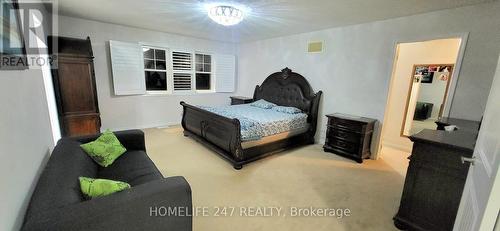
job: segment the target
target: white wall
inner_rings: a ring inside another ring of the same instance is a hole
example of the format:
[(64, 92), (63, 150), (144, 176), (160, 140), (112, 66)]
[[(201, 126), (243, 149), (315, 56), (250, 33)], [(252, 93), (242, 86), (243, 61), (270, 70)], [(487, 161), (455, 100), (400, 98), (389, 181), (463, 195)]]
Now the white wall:
[(42, 71), (42, 69), (35, 69), (12, 71), (0, 71), (0, 104), (2, 108), (0, 115), (0, 212), (0, 230), (18, 230), (23, 222), (25, 211), (39, 175), (44, 166), (54, 144), (52, 137), (51, 127)]
[[(386, 113), (386, 123), (384, 126), (384, 132), (382, 141), (383, 145), (387, 145), (404, 150), (411, 150), (412, 143), (407, 137), (401, 137), (401, 130), (404, 118), (409, 87), (411, 83), (414, 64), (454, 64), (457, 58), (460, 44), (460, 39), (441, 39), (431, 41), (412, 43), (404, 43), (399, 45), (399, 53), (397, 62), (395, 66), (394, 75), (389, 94), (388, 107)], [(419, 98), (425, 90), (426, 84), (420, 84)], [(414, 118), (411, 113), (408, 118)], [(439, 81), (436, 77), (433, 82)], [(411, 125), (411, 120), (407, 123)]]
[(229, 104), (229, 96), (233, 94), (212, 93), (192, 95), (136, 96), (114, 96), (113, 89), (111, 67), (109, 55), (109, 40), (114, 40), (130, 42), (144, 42), (148, 44), (163, 47), (180, 49), (184, 48), (207, 52), (225, 54), (235, 54), (235, 45), (231, 43), (224, 43), (171, 34), (99, 22), (63, 16), (59, 16), (59, 35), (68, 37), (83, 38), (90, 36), (93, 49), (98, 99), (102, 122), (102, 129), (108, 128), (114, 130), (154, 127), (175, 124), (180, 124), (182, 109), (178, 102), (183, 101), (196, 105), (214, 105)]
[(0, 189), (1, 193), (0, 200), (0, 230), (15, 230), (19, 228), (24, 216), (25, 211), (40, 170), (50, 153), (53, 143), (48, 111), (45, 95), (42, 74), (40, 70), (27, 70), (23, 71), (0, 71), (0, 103), (4, 109), (0, 115), (1, 126), (0, 141), (1, 150), (0, 155)]
[[(500, 50), (500, 16), (500, 2), (491, 3), (441, 11), (401, 18), (301, 34), (241, 44), (239, 48), (239, 56), (238, 73), (239, 77), (238, 94), (251, 95), (256, 84), (260, 84), (266, 76), (287, 66), (308, 78), (314, 89), (324, 91), (321, 108), (320, 127), (319, 131), (323, 137), (326, 124), (324, 114), (335, 112), (349, 113), (383, 120), (392, 68), (395, 44), (397, 42), (413, 41), (431, 36), (455, 35), (470, 31), (470, 35), (451, 112), (451, 116), (468, 119), (480, 119), (483, 112)], [(326, 52), (318, 54), (309, 54), (305, 52), (308, 41), (316, 41), (325, 40)]]

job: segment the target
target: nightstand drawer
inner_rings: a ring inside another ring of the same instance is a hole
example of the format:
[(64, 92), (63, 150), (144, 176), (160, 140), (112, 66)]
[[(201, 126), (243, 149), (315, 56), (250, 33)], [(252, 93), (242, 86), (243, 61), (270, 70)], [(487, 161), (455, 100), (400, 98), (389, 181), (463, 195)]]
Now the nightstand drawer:
[(328, 121), (328, 125), (337, 127), (341, 129), (347, 130), (355, 132), (362, 132), (363, 126), (363, 124), (355, 121), (346, 120), (338, 118), (332, 118)]
[(354, 143), (359, 144), (361, 139), (361, 134), (354, 132), (349, 131), (340, 129), (338, 128), (329, 128), (332, 130), (327, 134), (332, 138), (336, 138)]
[(336, 138), (329, 138), (327, 144), (333, 148), (341, 149), (346, 151), (347, 152), (355, 154), (357, 154), (359, 150), (359, 145), (346, 141)]

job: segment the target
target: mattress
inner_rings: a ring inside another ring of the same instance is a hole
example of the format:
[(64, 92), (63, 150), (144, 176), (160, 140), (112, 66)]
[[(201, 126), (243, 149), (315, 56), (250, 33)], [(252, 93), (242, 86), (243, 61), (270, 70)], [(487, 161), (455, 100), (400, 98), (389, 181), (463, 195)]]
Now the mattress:
[(271, 109), (265, 109), (248, 105), (249, 104), (240, 104), (242, 105), (220, 106), (216, 107), (204, 106), (198, 106), (203, 109), (225, 117), (238, 119), (240, 121), (241, 129), (241, 139), (243, 142), (248, 141), (253, 141), (261, 139), (265, 137), (308, 127), (307, 118), (307, 114), (303, 113), (292, 114), (275, 111)]

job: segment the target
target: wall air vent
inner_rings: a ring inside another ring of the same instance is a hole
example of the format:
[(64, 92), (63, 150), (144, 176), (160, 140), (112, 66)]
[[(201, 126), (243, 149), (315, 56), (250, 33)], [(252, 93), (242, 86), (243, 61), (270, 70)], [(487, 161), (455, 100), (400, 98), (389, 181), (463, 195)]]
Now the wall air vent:
[(323, 52), (323, 42), (321, 41), (317, 42), (309, 42), (308, 45), (308, 53), (318, 53)]

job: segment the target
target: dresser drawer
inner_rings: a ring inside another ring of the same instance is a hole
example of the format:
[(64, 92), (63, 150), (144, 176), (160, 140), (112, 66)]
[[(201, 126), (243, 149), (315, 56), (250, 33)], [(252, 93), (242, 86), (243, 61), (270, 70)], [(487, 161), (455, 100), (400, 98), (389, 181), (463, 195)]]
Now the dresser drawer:
[(343, 140), (336, 138), (328, 138), (327, 145), (331, 146), (333, 148), (341, 149), (353, 154), (357, 154), (359, 150), (359, 145), (354, 143), (353, 143)]
[(327, 125), (337, 127), (341, 129), (356, 132), (362, 132), (363, 126), (364, 124), (354, 121), (346, 120), (338, 118), (330, 118)]
[(328, 133), (328, 136), (331, 138), (339, 138), (337, 139), (348, 141), (357, 144), (359, 144), (361, 139), (361, 134), (354, 132), (353, 132), (332, 127)]

